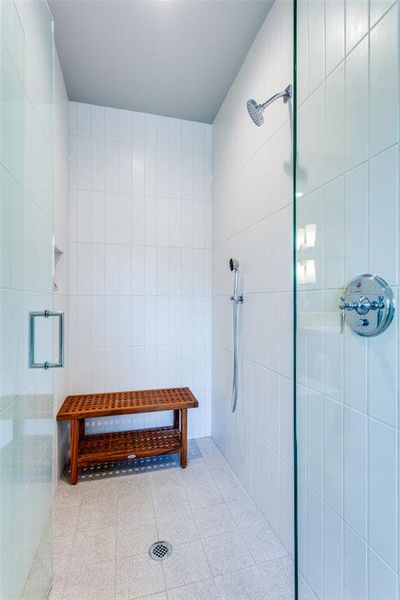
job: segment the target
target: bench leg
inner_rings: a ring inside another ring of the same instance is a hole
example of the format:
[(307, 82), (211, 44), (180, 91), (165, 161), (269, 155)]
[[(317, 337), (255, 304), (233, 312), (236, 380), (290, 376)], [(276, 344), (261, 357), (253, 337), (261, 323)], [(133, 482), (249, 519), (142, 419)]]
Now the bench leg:
[(181, 412), (181, 467), (184, 468), (187, 466), (187, 409), (182, 409)]
[(179, 413), (181, 411), (177, 410), (174, 410), (174, 416), (173, 425), (174, 429), (179, 429), (180, 422)]
[(77, 419), (72, 419), (70, 425), (70, 484), (76, 484), (78, 480), (78, 458), (79, 436), (79, 423)]

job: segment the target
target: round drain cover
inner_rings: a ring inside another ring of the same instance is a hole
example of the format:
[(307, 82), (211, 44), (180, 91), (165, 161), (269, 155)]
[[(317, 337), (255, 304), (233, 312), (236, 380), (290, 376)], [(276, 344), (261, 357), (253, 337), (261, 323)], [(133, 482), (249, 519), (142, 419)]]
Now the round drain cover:
[(172, 547), (170, 543), (165, 541), (157, 541), (151, 545), (149, 549), (149, 553), (150, 557), (154, 560), (161, 561), (167, 559), (171, 555), (172, 551)]

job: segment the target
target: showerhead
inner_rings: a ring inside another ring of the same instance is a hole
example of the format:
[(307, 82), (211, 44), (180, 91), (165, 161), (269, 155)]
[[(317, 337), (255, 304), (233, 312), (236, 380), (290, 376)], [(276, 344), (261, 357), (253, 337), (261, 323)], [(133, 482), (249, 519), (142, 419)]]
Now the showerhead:
[(284, 91), (276, 94), (270, 98), (262, 104), (258, 103), (253, 99), (248, 100), (246, 104), (248, 112), (252, 120), (256, 126), (260, 127), (264, 122), (263, 111), (272, 103), (279, 98), (283, 98), (285, 103), (292, 97), (293, 89), (291, 84), (289, 84)]
[(255, 125), (259, 127), (263, 124), (264, 120), (263, 115), (263, 110), (264, 110), (263, 106), (257, 103), (254, 99), (251, 99), (247, 101), (247, 109), (249, 114)]
[(233, 271), (237, 271), (239, 268), (239, 261), (236, 259), (231, 258), (229, 262), (230, 269), (233, 273)]

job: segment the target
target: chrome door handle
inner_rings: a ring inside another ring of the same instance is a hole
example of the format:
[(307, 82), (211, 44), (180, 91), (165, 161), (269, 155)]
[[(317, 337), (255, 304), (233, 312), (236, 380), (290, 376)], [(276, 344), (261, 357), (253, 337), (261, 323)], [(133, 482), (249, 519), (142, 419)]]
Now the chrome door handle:
[[(29, 368), (41, 369), (60, 368), (64, 366), (64, 312), (56, 312), (45, 310), (46, 311), (29, 312)], [(35, 363), (35, 319), (40, 317), (49, 318), (51, 317), (58, 318), (59, 324), (58, 362), (54, 363), (46, 361), (42, 363)]]

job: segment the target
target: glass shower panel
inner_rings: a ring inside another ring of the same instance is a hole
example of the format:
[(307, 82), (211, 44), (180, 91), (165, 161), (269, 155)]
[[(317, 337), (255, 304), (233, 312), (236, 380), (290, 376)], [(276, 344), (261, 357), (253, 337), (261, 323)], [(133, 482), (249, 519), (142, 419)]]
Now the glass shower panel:
[[(51, 582), (51, 510), (53, 487), (52, 461), (54, 433), (52, 371), (28, 369), (28, 333), (29, 311), (52, 309), (52, 244), (53, 228), (52, 149), (53, 41), (50, 13), (45, 2), (17, 2), (2, 0), (0, 7), (0, 237), (0, 545), (0, 596), (2, 600), (23, 598), (37, 600), (47, 597)], [(48, 324), (36, 332), (37, 360), (52, 355), (52, 324)]]
[(296, 333), (297, 543), (299, 598), (370, 600), (396, 600), (399, 596), (398, 584), (399, 568), (399, 329), (397, 312), (387, 330), (379, 334), (380, 295), (373, 295), (363, 274), (376, 274), (388, 283), (397, 303), (399, 280), (398, 146), (399, 140), (399, 3), (390, 1), (297, 0), (297, 72), (296, 263)]

